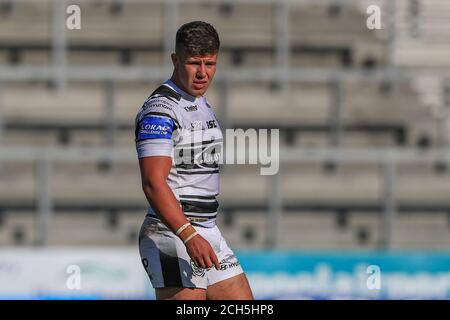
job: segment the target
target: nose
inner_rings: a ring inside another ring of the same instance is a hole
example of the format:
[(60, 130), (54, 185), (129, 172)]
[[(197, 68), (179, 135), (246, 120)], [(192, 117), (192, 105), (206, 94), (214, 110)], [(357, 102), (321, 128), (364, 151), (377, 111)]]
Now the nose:
[(204, 78), (206, 75), (206, 67), (204, 63), (201, 63), (197, 71), (197, 77), (200, 78)]

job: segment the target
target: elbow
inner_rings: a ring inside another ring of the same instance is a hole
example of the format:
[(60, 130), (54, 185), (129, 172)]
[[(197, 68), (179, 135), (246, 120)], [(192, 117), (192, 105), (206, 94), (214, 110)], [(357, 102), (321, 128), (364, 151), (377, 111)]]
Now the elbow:
[(160, 190), (161, 190), (161, 188), (165, 182), (164, 181), (152, 180), (147, 179), (142, 182), (142, 187), (143, 191), (147, 197), (152, 198), (157, 191)]

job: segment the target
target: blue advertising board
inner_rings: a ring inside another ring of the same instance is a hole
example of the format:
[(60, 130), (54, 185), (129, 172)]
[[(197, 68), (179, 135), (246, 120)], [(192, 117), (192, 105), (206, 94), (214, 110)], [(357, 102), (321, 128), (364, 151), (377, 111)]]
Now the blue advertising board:
[[(395, 252), (355, 251), (249, 251), (235, 250), (236, 254), (246, 273), (256, 299), (446, 299), (450, 299), (450, 252), (413, 251)], [(137, 250), (129, 248), (91, 248), (58, 248), (54, 249), (0, 249), (0, 299), (155, 299), (155, 293), (145, 272)]]
[(288, 251), (239, 251), (238, 256), (242, 265), (248, 276), (251, 285), (257, 299), (450, 299), (450, 252), (392, 252), (318, 251), (310, 252)]

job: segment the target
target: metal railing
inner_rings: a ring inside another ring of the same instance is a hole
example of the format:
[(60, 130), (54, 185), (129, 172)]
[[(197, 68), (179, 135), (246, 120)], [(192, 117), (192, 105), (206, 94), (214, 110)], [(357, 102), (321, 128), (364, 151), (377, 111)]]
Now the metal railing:
[[(211, 0), (100, 0), (95, 3), (126, 4), (135, 3), (161, 4), (163, 8), (163, 42), (164, 64), (158, 67), (130, 67), (108, 66), (103, 67), (85, 66), (68, 66), (67, 61), (68, 44), (64, 19), (66, 15), (65, 10), (68, 0), (48, 0), (41, 3), (51, 4), (51, 66), (0, 66), (0, 87), (2, 82), (31, 81), (35, 80), (53, 82), (57, 87), (62, 88), (72, 81), (105, 81), (106, 100), (108, 105), (105, 109), (105, 118), (109, 124), (107, 142), (114, 145), (116, 124), (114, 118), (115, 106), (115, 81), (163, 81), (172, 73), (170, 55), (174, 47), (174, 35), (178, 26), (179, 8), (181, 4), (236, 4), (273, 5), (274, 31), (274, 65), (266, 68), (229, 68), (218, 72), (216, 79), (221, 87), (220, 94), (221, 123), (228, 124), (228, 106), (230, 90), (229, 82), (263, 82), (276, 83), (283, 87), (290, 83), (302, 81), (330, 83), (330, 146), (340, 146), (342, 132), (341, 113), (342, 83), (346, 81), (385, 82), (392, 84), (411, 80), (416, 77), (430, 75), (440, 78), (444, 85), (450, 77), (450, 68), (399, 68), (395, 61), (397, 37), (396, 4), (405, 0), (385, 1), (376, 0), (376, 4), (383, 4), (383, 19), (388, 22), (383, 29), (387, 36), (386, 42), (387, 62), (385, 66), (369, 70), (357, 68), (339, 69), (309, 68), (294, 68), (290, 67), (291, 45), (288, 34), (291, 26), (289, 7), (315, 4), (330, 5), (361, 5), (361, 1), (353, 0)], [(420, 4), (415, 0), (408, 3), (410, 14), (416, 21), (420, 17)], [(15, 8), (17, 3), (37, 3), (33, 0), (0, 0), (0, 3), (6, 3)], [(441, 128), (441, 136), (445, 134), (445, 120), (437, 123)], [(90, 0), (77, 0), (77, 4), (89, 4)], [(414, 28), (421, 28), (417, 24)]]
[[(295, 164), (333, 162), (350, 165), (355, 164), (372, 164), (381, 165), (383, 169), (381, 179), (383, 187), (382, 206), (382, 224), (380, 248), (388, 250), (392, 247), (397, 209), (396, 204), (396, 168), (403, 164), (419, 164), (442, 163), (450, 166), (450, 150), (423, 151), (414, 149), (345, 149), (339, 148), (313, 149), (302, 148), (298, 149), (280, 149), (280, 169), (278, 174), (268, 177), (270, 184), (269, 193), (266, 198), (269, 218), (267, 237), (265, 242), (268, 247), (277, 248), (282, 234), (281, 225), (284, 202), (281, 190), (282, 177), (286, 172), (282, 165)], [(11, 161), (18, 163), (34, 163), (36, 167), (35, 187), (36, 193), (38, 222), (37, 226), (38, 244), (46, 245), (51, 232), (49, 226), (54, 210), (54, 199), (52, 193), (52, 175), (53, 165), (57, 163), (78, 163), (108, 161), (118, 163), (136, 164), (136, 157), (135, 150), (119, 148), (92, 148), (83, 147), (61, 148), (33, 148), (29, 147), (15, 148), (2, 147), (0, 151), (0, 163)]]
[[(238, 4), (274, 4), (274, 15), (276, 40), (274, 44), (275, 56), (275, 66), (264, 68), (231, 68), (218, 72), (216, 79), (221, 87), (220, 102), (223, 122), (228, 123), (227, 110), (230, 82), (279, 82), (283, 85), (296, 82), (317, 82), (330, 84), (332, 125), (331, 146), (336, 147), (325, 150), (283, 150), (280, 155), (281, 164), (286, 163), (314, 162), (328, 160), (349, 163), (378, 163), (384, 167), (383, 227), (381, 247), (389, 249), (392, 244), (396, 207), (395, 186), (397, 165), (404, 163), (416, 163), (440, 160), (448, 163), (450, 158), (448, 150), (422, 152), (415, 150), (348, 150), (339, 148), (342, 127), (339, 120), (341, 109), (342, 81), (364, 81), (370, 83), (376, 83), (383, 81), (394, 83), (406, 82), (417, 76), (430, 75), (441, 78), (444, 83), (450, 76), (450, 69), (440, 68), (400, 68), (395, 64), (396, 41), (396, 25), (393, 1), (387, 1), (391, 6), (389, 24), (387, 48), (387, 65), (381, 68), (369, 69), (352, 69), (292, 68), (290, 64), (291, 47), (287, 36), (292, 22), (289, 17), (289, 7), (308, 4), (356, 4), (358, 0), (182, 0), (127, 0), (123, 3), (156, 3), (164, 5), (164, 35), (166, 40), (163, 44), (165, 59), (162, 67), (125, 67), (113, 66), (99, 67), (71, 66), (67, 65), (67, 44), (66, 31), (64, 26), (65, 6), (68, 2), (64, 0), (51, 0), (52, 8), (51, 36), (52, 54), (51, 66), (0, 66), (0, 93), (3, 83), (27, 81), (33, 80), (50, 81), (62, 88), (70, 81), (101, 81), (105, 83), (105, 118), (108, 124), (106, 132), (108, 148), (83, 149), (75, 147), (70, 149), (44, 148), (0, 148), (0, 157), (1, 161), (35, 161), (37, 168), (36, 186), (38, 191), (37, 198), (39, 221), (39, 243), (45, 245), (48, 241), (48, 225), (53, 213), (53, 199), (51, 191), (51, 175), (53, 163), (61, 161), (136, 161), (134, 150), (122, 150), (109, 148), (114, 145), (117, 124), (115, 119), (116, 89), (115, 83), (119, 81), (163, 81), (171, 74), (169, 55), (173, 48), (173, 43), (168, 40), (173, 36), (177, 26), (178, 7), (181, 3)], [(268, 197), (271, 221), (267, 241), (268, 246), (276, 247), (279, 243), (283, 201), (280, 190), (280, 179), (283, 169), (281, 165), (281, 173), (272, 177), (271, 192), (274, 196)], [(8, 3), (15, 4), (23, 2), (36, 2), (33, 0), (0, 0), (0, 3)], [(5, 123), (0, 113), (0, 131)], [(74, 3), (88, 3), (90, 0), (79, 0)], [(100, 0), (100, 1), (112, 3), (112, 0)], [(0, 112), (2, 107), (0, 94)], [(421, 27), (415, 24), (416, 29)]]

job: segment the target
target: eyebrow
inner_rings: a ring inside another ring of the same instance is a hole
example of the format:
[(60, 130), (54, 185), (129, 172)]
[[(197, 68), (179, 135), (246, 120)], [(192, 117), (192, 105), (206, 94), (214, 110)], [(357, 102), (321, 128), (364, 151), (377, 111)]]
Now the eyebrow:
[[(197, 58), (189, 58), (185, 61), (188, 63), (197, 63), (202, 61), (201, 59)], [(204, 62), (206, 63), (204, 64), (215, 64), (218, 62), (214, 60), (208, 60)]]

